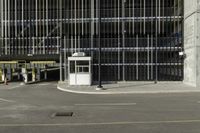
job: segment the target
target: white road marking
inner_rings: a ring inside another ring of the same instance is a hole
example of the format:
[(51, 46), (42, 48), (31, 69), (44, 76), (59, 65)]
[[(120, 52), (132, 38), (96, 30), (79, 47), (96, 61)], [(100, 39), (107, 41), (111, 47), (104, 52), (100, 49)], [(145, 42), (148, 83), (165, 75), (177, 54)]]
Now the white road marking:
[(75, 104), (75, 106), (128, 106), (135, 105), (138, 103), (97, 103), (93, 104)]
[(92, 123), (62, 123), (46, 124), (0, 124), (0, 127), (47, 127), (52, 126), (50, 127), (57, 126), (86, 126), (103, 125), (126, 125), (143, 124), (176, 124), (180, 123), (178, 124), (191, 123), (200, 123), (200, 120), (172, 120), (170, 121), (134, 121), (136, 122), (132, 121), (116, 122), (110, 122), (94, 123), (96, 122)]
[(15, 86), (7, 89), (9, 89), (9, 90), (21, 87), (22, 86), (24, 85), (18, 85), (20, 86)]
[(16, 102), (12, 100), (8, 100), (6, 99), (0, 98), (0, 101), (13, 103)]

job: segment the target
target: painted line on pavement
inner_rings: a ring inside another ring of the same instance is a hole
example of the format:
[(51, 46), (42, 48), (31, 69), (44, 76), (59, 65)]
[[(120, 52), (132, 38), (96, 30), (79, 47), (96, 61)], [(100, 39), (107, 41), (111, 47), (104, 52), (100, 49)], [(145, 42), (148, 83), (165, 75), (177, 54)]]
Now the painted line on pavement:
[(128, 106), (135, 105), (138, 103), (97, 103), (93, 104), (75, 104), (75, 106)]
[(13, 103), (16, 102), (12, 100), (8, 100), (6, 99), (0, 98), (0, 101)]
[(92, 126), (97, 125), (101, 126), (106, 125), (126, 125), (143, 124), (179, 124), (196, 123), (200, 123), (200, 120), (173, 120), (171, 121), (134, 121), (136, 122), (132, 121), (116, 122), (110, 122), (94, 123), (96, 122), (92, 123), (62, 123), (46, 124), (0, 124), (0, 127), (48, 127), (52, 126), (50, 127), (59, 126)]
[(19, 85), (17, 86), (15, 86), (13, 87), (7, 89), (9, 90), (18, 88), (25, 85)]

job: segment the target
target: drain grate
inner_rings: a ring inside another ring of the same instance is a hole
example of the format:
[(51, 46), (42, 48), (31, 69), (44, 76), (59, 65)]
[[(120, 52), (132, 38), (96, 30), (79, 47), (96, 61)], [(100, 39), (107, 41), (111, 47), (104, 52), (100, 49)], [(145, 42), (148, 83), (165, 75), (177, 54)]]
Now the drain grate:
[(57, 112), (53, 114), (52, 117), (72, 117), (74, 113), (72, 112)]

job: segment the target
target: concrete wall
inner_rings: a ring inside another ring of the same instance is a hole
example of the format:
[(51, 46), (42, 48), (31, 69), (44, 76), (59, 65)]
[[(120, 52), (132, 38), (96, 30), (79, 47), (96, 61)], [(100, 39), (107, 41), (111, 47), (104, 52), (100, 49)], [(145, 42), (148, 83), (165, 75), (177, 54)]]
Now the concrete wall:
[[(196, 48), (197, 51), (197, 86), (200, 87), (200, 10), (199, 12), (200, 8), (200, 5), (198, 11), (197, 15), (198, 19), (197, 17), (197, 43), (196, 41), (197, 49)], [(198, 0), (199, 2), (199, 6), (200, 4), (200, 0)]]
[(199, 14), (200, 5), (199, 7), (200, 0), (184, 0), (184, 45), (186, 56), (186, 58), (184, 64), (184, 83), (197, 87), (200, 87), (200, 12)]

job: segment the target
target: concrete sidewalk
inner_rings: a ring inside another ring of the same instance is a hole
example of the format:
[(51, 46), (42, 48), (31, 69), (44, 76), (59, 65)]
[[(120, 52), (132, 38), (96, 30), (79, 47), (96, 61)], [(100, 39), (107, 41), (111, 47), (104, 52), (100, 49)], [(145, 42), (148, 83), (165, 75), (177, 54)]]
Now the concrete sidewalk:
[(6, 85), (2, 82), (1, 84), (0, 82), (0, 90), (10, 90), (21, 87), (22, 86), (24, 86), (20, 83), (22, 82), (8, 82), (8, 85)]
[(96, 86), (69, 86), (67, 82), (59, 82), (57, 87), (59, 90), (73, 93), (84, 94), (148, 94), (167, 93), (183, 93), (200, 92), (200, 88), (198, 88), (186, 85), (181, 82), (160, 82), (157, 84), (152, 83), (154, 82), (122, 82), (114, 84), (105, 84), (103, 85), (105, 89), (106, 90), (98, 91), (96, 90)]

